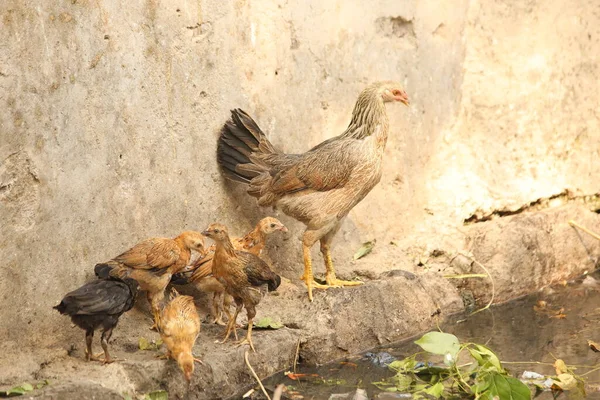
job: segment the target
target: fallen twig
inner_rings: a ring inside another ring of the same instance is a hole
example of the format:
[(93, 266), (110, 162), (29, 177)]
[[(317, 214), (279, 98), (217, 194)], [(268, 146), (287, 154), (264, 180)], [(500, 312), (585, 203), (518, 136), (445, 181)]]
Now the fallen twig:
[(250, 351), (246, 350), (244, 356), (245, 362), (247, 366), (250, 370), (252, 374), (257, 381), (262, 391), (267, 398), (268, 400), (272, 400), (271, 399), (269, 395), (263, 385), (260, 379), (250, 364), (248, 358), (249, 352)]
[(486, 267), (475, 259), (473, 256), (460, 252), (459, 253), (459, 254), (469, 259), (474, 263), (484, 270), (487, 275), (490, 279), (492, 287), (492, 295), (490, 300), (487, 304), (486, 306), (477, 310), (473, 311), (470, 315), (473, 315), (489, 308), (493, 303), (495, 296), (495, 283), (493, 278)]
[(296, 349), (295, 355), (293, 368), (293, 372), (296, 373), (296, 368), (299, 356), (300, 344), (300, 339), (298, 339)]
[(443, 277), (447, 279), (458, 279), (477, 278), (485, 278), (489, 276), (486, 274), (458, 274), (456, 275), (444, 275)]
[(572, 220), (569, 220), (568, 222), (571, 226), (576, 227), (582, 230), (591, 236), (599, 240), (600, 240), (600, 235), (599, 235), (592, 231), (586, 228)]

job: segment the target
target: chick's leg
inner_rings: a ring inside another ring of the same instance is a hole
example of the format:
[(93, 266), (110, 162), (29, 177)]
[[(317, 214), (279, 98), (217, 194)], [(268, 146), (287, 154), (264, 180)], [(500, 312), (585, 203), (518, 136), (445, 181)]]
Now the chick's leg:
[(237, 333), (237, 329), (236, 325), (237, 319), (239, 312), (243, 306), (243, 304), (239, 303), (236, 302), (236, 309), (234, 314), (232, 318), (229, 319), (225, 336), (222, 342), (220, 343), (225, 343), (228, 339), (232, 331), (234, 332), (235, 339), (237, 340), (238, 338)]
[(314, 277), (312, 269), (312, 262), (311, 258), (310, 249), (316, 241), (315, 236), (315, 231), (311, 231), (307, 230), (303, 236), (303, 253), (304, 269), (304, 273), (301, 278), (305, 283), (307, 287), (309, 300), (311, 301), (313, 300), (312, 291), (313, 288), (320, 289), (327, 289), (328, 286), (320, 284), (314, 281)]
[(225, 324), (222, 319), (223, 311), (224, 292), (214, 292), (213, 296), (212, 305), (212, 309), (213, 323), (224, 326)]
[(108, 350), (108, 341), (109, 341), (112, 334), (113, 329), (112, 327), (108, 329), (104, 331), (103, 331), (101, 339), (101, 344), (104, 351), (104, 355), (105, 357), (103, 361), (102, 360), (103, 364), (107, 364), (111, 363), (117, 359), (115, 359), (111, 358), (111, 357)]
[(256, 314), (255, 308), (253, 307), (248, 307), (247, 310), (248, 327), (247, 332), (246, 338), (236, 343), (238, 347), (245, 344), (249, 344), (249, 345), (253, 352), (257, 352), (256, 351), (253, 345), (251, 336), (252, 332), (253, 323), (253, 319)]
[(150, 329), (153, 330), (158, 330), (159, 323), (160, 319), (160, 305), (164, 297), (164, 292), (160, 291), (162, 292), (154, 293), (148, 292), (147, 295), (148, 300), (151, 306), (153, 317), (154, 322)]
[(86, 331), (85, 340), (86, 338), (86, 353), (85, 355), (86, 361), (90, 361), (94, 359), (94, 356), (92, 350), (92, 343), (93, 339), (94, 331), (93, 329), (90, 329)]

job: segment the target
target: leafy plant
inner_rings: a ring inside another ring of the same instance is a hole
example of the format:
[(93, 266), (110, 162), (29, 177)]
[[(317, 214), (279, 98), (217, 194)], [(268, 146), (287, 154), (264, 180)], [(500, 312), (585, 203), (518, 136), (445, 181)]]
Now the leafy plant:
[(47, 379), (34, 385), (30, 383), (26, 382), (20, 385), (5, 391), (0, 391), (0, 396), (3, 397), (3, 396), (10, 397), (23, 395), (36, 389), (40, 389), (50, 383)]
[[(519, 380), (509, 375), (494, 352), (486, 346), (473, 343), (461, 344), (456, 336), (441, 332), (429, 332), (414, 342), (425, 351), (415, 354), (402, 360), (394, 361), (388, 367), (396, 372), (395, 376), (384, 381), (373, 383), (379, 388), (387, 391), (412, 393), (414, 399), (444, 399), (461, 398), (523, 400), (531, 399), (531, 392), (528, 386)], [(434, 364), (426, 360), (432, 356), (442, 356), (443, 360), (438, 364)], [(425, 362), (416, 360), (418, 355), (424, 355)], [(467, 357), (471, 361), (459, 365), (457, 360), (466, 361)]]
[(263, 317), (253, 323), (254, 328), (265, 329), (272, 329), (274, 330), (282, 328), (284, 326), (281, 322), (275, 321), (270, 317)]

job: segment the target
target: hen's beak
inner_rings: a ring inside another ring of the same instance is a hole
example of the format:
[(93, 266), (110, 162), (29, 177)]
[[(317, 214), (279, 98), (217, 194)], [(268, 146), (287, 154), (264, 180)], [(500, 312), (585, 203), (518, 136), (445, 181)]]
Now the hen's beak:
[(397, 97), (397, 101), (399, 101), (404, 104), (404, 105), (409, 106), (410, 104), (408, 97), (406, 93), (402, 93), (401, 95)]

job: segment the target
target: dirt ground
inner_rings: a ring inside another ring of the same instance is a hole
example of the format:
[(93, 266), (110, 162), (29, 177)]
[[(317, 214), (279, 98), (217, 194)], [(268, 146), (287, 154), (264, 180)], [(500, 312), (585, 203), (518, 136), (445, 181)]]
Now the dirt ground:
[[(340, 276), (347, 278), (360, 277), (366, 284), (356, 288), (317, 291), (313, 303), (307, 301), (305, 290), (296, 277), (285, 278), (277, 291), (267, 295), (258, 308), (257, 318), (269, 317), (285, 326), (277, 330), (255, 330), (256, 353), (250, 353), (250, 363), (261, 378), (291, 368), (294, 363), (320, 364), (378, 346), (394, 342), (431, 328), (451, 314), (484, 306), (494, 295), (494, 302), (503, 302), (532, 292), (548, 285), (570, 279), (595, 269), (600, 258), (600, 241), (568, 225), (572, 219), (592, 230), (600, 231), (600, 216), (584, 204), (572, 203), (465, 226), (460, 235), (441, 239), (412, 237), (410, 243), (424, 246), (402, 247), (404, 243), (376, 246), (373, 252), (362, 259), (345, 264), (340, 263)], [(239, 348), (230, 343), (219, 344), (224, 328), (205, 322), (194, 351), (205, 363), (197, 366), (191, 385), (187, 385), (175, 363), (155, 358), (165, 350), (139, 350), (138, 339), (158, 340), (158, 334), (149, 330), (150, 318), (146, 303), (143, 297), (131, 312), (124, 315), (112, 338), (111, 349), (120, 360), (109, 365), (83, 361), (83, 332), (64, 319), (64, 333), (66, 340), (24, 352), (4, 342), (0, 358), (3, 368), (1, 384), (7, 387), (23, 382), (51, 381), (50, 385), (32, 394), (30, 398), (57, 399), (101, 398), (120, 399), (125, 394), (133, 396), (165, 389), (175, 399), (209, 399), (226, 398), (253, 384), (254, 380), (244, 362), (245, 347)], [(182, 288), (182, 292), (194, 295), (201, 314), (206, 315), (208, 296)], [(489, 273), (491, 278), (452, 279), (452, 275)], [(99, 350), (98, 337), (94, 347)]]

